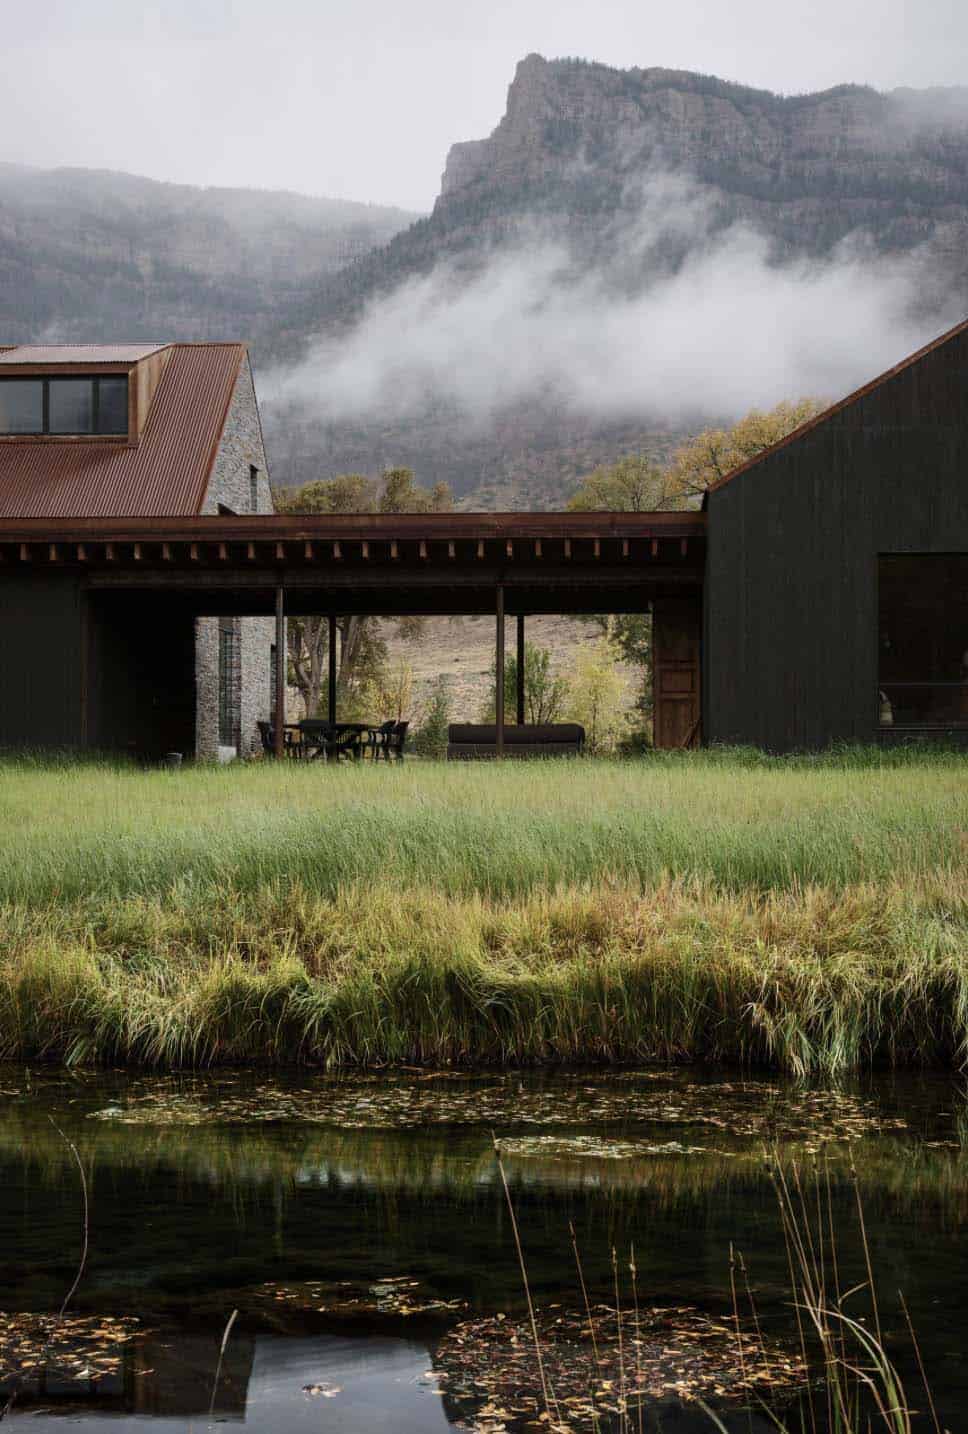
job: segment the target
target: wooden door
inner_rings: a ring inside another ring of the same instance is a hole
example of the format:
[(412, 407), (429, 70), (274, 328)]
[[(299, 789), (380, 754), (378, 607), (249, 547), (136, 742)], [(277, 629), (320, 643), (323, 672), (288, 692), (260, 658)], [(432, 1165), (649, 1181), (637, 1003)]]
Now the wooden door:
[(654, 746), (665, 749), (697, 746), (700, 740), (700, 689), (701, 599), (656, 599), (653, 609), (654, 715)]

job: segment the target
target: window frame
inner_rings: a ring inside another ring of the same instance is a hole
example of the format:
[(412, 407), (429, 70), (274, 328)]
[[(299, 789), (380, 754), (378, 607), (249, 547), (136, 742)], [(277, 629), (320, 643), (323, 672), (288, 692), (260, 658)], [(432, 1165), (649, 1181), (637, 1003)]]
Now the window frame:
[[(0, 429), (0, 440), (14, 441), (38, 438), (58, 440), (69, 439), (128, 441), (130, 434), (131, 375), (128, 371), (103, 373), (65, 373), (61, 374), (11, 373), (0, 374), (0, 384), (19, 382), (40, 383), (42, 397), (40, 429), (13, 432)], [(61, 382), (88, 382), (92, 385), (91, 430), (50, 430), (50, 384)], [(115, 432), (99, 432), (101, 394), (100, 387), (103, 380), (115, 381), (124, 380), (126, 387), (126, 415), (124, 428)]]
[(885, 721), (881, 699), (888, 689), (913, 692), (940, 689), (968, 694), (968, 681), (944, 678), (886, 678), (883, 671), (883, 586), (887, 570), (885, 565), (892, 560), (915, 562), (954, 560), (968, 563), (968, 553), (961, 550), (945, 550), (941, 551), (900, 549), (879, 551), (875, 554), (876, 670), (876, 693), (875, 730), (880, 734), (892, 732), (911, 733), (968, 732), (968, 716), (932, 716), (916, 720), (898, 721), (893, 716)]
[(239, 741), (240, 670), (241, 656), (240, 634), (235, 620), (222, 618), (218, 622), (218, 746), (234, 746), (238, 749)]

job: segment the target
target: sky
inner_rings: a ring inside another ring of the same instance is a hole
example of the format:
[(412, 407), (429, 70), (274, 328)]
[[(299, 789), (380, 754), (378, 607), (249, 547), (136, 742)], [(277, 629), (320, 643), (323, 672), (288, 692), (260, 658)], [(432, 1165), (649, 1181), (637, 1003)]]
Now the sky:
[(0, 160), (44, 166), (75, 165), (123, 170), (181, 183), (281, 188), (428, 211), (434, 201), (449, 144), (488, 135), (500, 118), (516, 62), (526, 55), (577, 56), (624, 68), (658, 66), (695, 70), (788, 94), (857, 81), (883, 89), (968, 83), (968, 4), (963, 0), (630, 0), (367, 0), (48, 0), (41, 6), (0, 0), (3, 14), (0, 83), (4, 112)]

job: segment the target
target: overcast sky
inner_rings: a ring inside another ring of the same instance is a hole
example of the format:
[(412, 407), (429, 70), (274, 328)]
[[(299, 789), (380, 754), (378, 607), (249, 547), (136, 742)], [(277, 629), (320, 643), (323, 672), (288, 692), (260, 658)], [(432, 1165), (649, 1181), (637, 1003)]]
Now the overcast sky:
[(0, 159), (46, 166), (68, 164), (122, 169), (181, 182), (281, 188), (428, 209), (435, 197), (447, 149), (456, 140), (484, 137), (500, 119), (516, 61), (533, 50), (550, 57), (576, 55), (621, 67), (656, 65), (697, 70), (786, 93), (818, 89), (853, 80), (884, 88), (968, 83), (968, 5), (965, 0), (662, 0), (342, 0), (49, 0), (33, 5), (2, 0)]

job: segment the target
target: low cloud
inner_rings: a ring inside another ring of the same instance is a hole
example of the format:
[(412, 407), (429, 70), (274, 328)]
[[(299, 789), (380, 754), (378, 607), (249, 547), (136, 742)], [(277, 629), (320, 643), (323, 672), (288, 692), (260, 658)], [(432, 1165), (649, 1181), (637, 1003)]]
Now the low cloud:
[(487, 424), (504, 409), (527, 402), (552, 402), (565, 412), (599, 419), (725, 417), (801, 395), (838, 396), (899, 359), (960, 314), (924, 316), (929, 263), (926, 253), (892, 259), (878, 254), (863, 236), (854, 236), (823, 260), (778, 262), (768, 239), (744, 222), (722, 225), (714, 196), (678, 178), (658, 175), (643, 182), (630, 209), (611, 225), (595, 259), (532, 227), (469, 273), (446, 263), (371, 303), (351, 333), (315, 342), (299, 367), (267, 376), (263, 387), (270, 400), (304, 409), (320, 422), (399, 422), (443, 403), (473, 423)]

